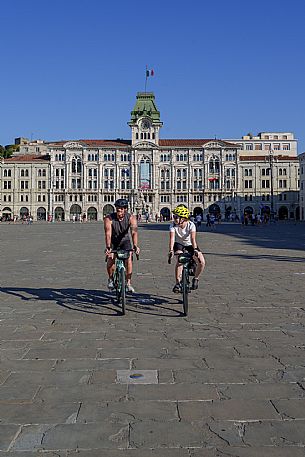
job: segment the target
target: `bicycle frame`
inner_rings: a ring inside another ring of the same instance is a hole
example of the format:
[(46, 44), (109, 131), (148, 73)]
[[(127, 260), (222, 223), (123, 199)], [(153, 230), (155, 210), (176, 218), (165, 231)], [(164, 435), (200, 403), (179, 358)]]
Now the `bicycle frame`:
[(125, 315), (126, 299), (126, 292), (125, 288), (126, 284), (126, 272), (125, 261), (129, 259), (130, 254), (130, 250), (114, 250), (111, 252), (115, 254), (115, 268), (113, 276), (114, 286), (115, 284), (116, 295), (118, 303), (122, 305), (122, 314)]

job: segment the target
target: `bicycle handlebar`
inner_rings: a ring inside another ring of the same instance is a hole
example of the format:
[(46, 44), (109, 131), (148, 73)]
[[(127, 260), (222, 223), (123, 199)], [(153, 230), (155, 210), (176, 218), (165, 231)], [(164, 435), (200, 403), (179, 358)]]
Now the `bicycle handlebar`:
[[(109, 252), (115, 254), (118, 252), (123, 251), (127, 252), (131, 252), (135, 253), (137, 261), (138, 259), (139, 261), (139, 254), (136, 254), (134, 250), (135, 249), (113, 249)], [(105, 262), (107, 262), (107, 257), (106, 255)]]

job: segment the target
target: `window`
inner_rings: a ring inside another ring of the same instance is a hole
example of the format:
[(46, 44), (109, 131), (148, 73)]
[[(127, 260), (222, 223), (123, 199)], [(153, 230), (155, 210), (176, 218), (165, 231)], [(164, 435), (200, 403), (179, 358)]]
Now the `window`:
[(262, 144), (261, 143), (257, 143), (256, 145), (255, 143), (255, 150), (262, 150)]
[(274, 148), (273, 146), (274, 150), (280, 150), (280, 144), (279, 145), (278, 143), (274, 144)]
[(269, 188), (270, 186), (270, 181), (268, 180), (262, 180), (262, 188)]
[(30, 188), (28, 186), (28, 181), (20, 181), (20, 189), (23, 190)]
[(253, 150), (253, 145), (251, 144), (246, 144), (246, 150)]
[(290, 150), (290, 144), (283, 144), (283, 150), (287, 151)]

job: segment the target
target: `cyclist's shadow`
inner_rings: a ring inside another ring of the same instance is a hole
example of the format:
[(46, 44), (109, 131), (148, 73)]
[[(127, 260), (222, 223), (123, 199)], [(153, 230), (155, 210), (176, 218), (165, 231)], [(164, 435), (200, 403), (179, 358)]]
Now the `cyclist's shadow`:
[[(115, 294), (112, 292), (100, 290), (90, 290), (77, 288), (63, 288), (59, 289), (51, 288), (33, 288), (11, 287), (0, 287), (0, 292), (20, 299), (26, 301), (52, 301), (56, 304), (64, 308), (85, 313), (113, 316), (121, 315), (121, 307), (116, 303)], [(165, 297), (159, 297), (146, 294), (137, 294), (131, 295), (127, 294), (127, 311), (139, 313), (152, 314), (160, 316), (174, 317), (184, 314), (168, 306), (177, 304), (176, 299), (170, 300)]]

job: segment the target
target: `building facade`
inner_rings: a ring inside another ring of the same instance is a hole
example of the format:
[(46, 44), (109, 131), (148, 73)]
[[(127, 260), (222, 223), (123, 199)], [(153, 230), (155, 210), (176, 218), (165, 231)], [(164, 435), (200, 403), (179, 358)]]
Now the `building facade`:
[(23, 156), (16, 156), (11, 158), (2, 160), (0, 167), (0, 216), (4, 219), (22, 218), (31, 214), (35, 220), (46, 220), (50, 206), (49, 195), (50, 181), (49, 177), (50, 169), (50, 162), (48, 156), (35, 156), (30, 154)]
[[(57, 220), (81, 219), (100, 220), (113, 209), (116, 198), (127, 197), (133, 212), (142, 214), (161, 215), (166, 219), (177, 204), (183, 203), (189, 207), (192, 213), (218, 212), (224, 217), (234, 214), (240, 216), (244, 212), (252, 213), (273, 212), (283, 219), (298, 216), (298, 173), (297, 142), (292, 133), (262, 133), (256, 136), (247, 135), (240, 139), (161, 139), (162, 124), (153, 93), (138, 93), (129, 123), (131, 130), (131, 140), (82, 140), (50, 143), (34, 142), (21, 144), (19, 154), (1, 164), (1, 205), (6, 211), (18, 216), (26, 207), (35, 219), (41, 217), (43, 207), (45, 216)], [(20, 169), (28, 168), (31, 190), (28, 194), (27, 206), (20, 206), (22, 194)], [(39, 160), (45, 165), (45, 189), (40, 189), (36, 166)], [(11, 168), (14, 176), (10, 194), (4, 186), (4, 170)], [(34, 159), (33, 152), (37, 154)]]

